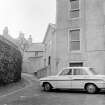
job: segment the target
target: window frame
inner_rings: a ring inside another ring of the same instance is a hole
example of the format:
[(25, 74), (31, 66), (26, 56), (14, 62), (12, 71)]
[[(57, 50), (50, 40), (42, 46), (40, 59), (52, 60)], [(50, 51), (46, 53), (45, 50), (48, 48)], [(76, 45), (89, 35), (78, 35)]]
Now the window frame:
[[(68, 42), (69, 40), (69, 46), (68, 44), (69, 48), (69, 51), (74, 51), (72, 52), (76, 51), (76, 52), (81, 50), (80, 37), (80, 29), (69, 29), (69, 35), (68, 40), (69, 38)], [(72, 40), (71, 37), (71, 33), (70, 35), (71, 31), (76, 31), (74, 30), (79, 30), (79, 40)], [(72, 47), (72, 42), (79, 42), (79, 50), (77, 49), (78, 50), (73, 50)]]
[[(80, 17), (80, 5), (79, 0), (70, 0), (70, 5), (69, 15), (71, 19), (79, 18)], [(71, 4), (72, 5), (71, 1), (72, 2), (75, 2), (73, 1), (78, 1), (78, 3), (79, 3), (77, 8), (72, 8)], [(71, 17), (71, 12), (74, 12), (77, 11), (79, 12), (79, 15), (76, 17)]]
[[(70, 0), (70, 6), (71, 10), (76, 10), (74, 9), (79, 10), (80, 8), (80, 2), (79, 4), (80, 0)], [(76, 2), (73, 4), (78, 3), (78, 7), (76, 8), (72, 8), (72, 2)]]
[(83, 62), (79, 61), (81, 62), (71, 62), (69, 63), (69, 67), (83, 67)]
[[(73, 9), (75, 10), (70, 10), (70, 11), (69, 15), (71, 19), (75, 19), (80, 17), (80, 11), (79, 9)], [(76, 11), (78, 11), (78, 13), (79, 11), (78, 16), (74, 16), (70, 14)]]

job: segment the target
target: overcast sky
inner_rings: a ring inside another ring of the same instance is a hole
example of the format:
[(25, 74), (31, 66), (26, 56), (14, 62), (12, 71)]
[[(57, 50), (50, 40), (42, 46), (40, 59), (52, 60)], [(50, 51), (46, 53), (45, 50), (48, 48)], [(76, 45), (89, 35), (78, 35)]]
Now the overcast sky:
[(0, 0), (0, 34), (2, 34), (2, 31), (5, 26), (8, 26), (9, 30), (9, 34), (16, 39), (21, 31), (26, 34), (25, 35), (26, 39), (31, 33), (34, 42), (41, 42), (43, 40), (47, 27), (49, 23), (55, 23), (56, 6), (56, 0)]

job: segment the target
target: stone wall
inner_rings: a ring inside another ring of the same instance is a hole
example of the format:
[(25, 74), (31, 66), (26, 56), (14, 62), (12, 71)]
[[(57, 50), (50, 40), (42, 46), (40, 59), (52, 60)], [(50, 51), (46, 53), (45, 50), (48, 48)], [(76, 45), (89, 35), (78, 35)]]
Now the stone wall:
[(21, 78), (21, 73), (22, 69), (21, 67), (22, 63), (22, 59), (21, 52), (19, 51), (17, 46), (11, 42), (5, 39), (4, 37), (0, 36), (0, 83), (5, 83), (5, 84), (20, 80)]

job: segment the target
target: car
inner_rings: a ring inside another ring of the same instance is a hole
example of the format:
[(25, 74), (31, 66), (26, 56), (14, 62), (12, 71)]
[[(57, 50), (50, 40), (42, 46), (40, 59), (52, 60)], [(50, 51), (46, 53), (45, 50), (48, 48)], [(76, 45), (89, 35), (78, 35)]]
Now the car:
[(95, 93), (103, 89), (105, 89), (105, 75), (98, 75), (100, 74), (96, 73), (95, 68), (85, 67), (69, 67), (65, 68), (56, 75), (54, 76), (49, 76), (41, 78), (40, 79), (40, 84), (41, 86), (44, 91), (51, 91), (53, 89), (82, 89), (88, 91), (86, 92), (93, 94), (91, 93)]

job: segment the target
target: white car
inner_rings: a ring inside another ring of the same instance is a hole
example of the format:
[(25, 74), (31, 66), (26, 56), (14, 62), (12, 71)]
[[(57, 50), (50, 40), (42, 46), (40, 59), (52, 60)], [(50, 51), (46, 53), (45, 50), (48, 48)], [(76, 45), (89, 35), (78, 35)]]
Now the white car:
[(55, 76), (51, 76), (45, 77), (40, 79), (40, 84), (44, 91), (50, 91), (52, 89), (58, 89), (56, 88), (65, 89), (83, 89), (87, 91), (89, 93), (94, 93), (102, 89), (105, 89), (105, 75), (101, 75), (97, 74), (93, 68), (85, 67), (69, 67), (64, 69)]

